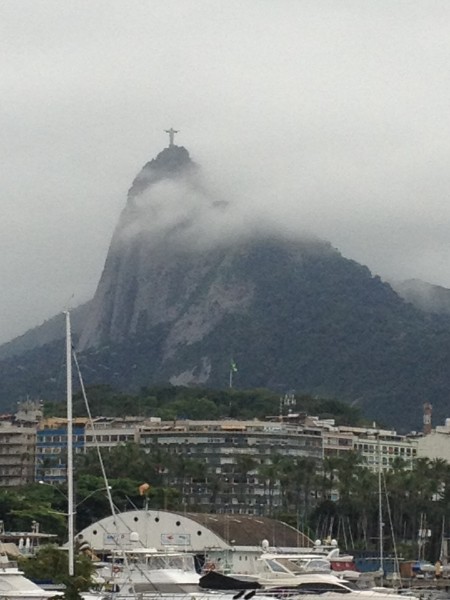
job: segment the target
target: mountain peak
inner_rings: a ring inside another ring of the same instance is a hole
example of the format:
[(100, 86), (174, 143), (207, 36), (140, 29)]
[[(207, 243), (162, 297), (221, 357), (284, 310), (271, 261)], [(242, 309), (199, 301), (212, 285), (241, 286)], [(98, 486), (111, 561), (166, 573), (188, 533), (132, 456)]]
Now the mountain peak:
[(146, 163), (134, 180), (128, 194), (128, 200), (134, 198), (144, 192), (148, 187), (157, 182), (164, 179), (172, 179), (180, 177), (197, 168), (197, 166), (191, 159), (188, 151), (185, 147), (172, 144), (163, 150), (153, 159), (150, 162)]

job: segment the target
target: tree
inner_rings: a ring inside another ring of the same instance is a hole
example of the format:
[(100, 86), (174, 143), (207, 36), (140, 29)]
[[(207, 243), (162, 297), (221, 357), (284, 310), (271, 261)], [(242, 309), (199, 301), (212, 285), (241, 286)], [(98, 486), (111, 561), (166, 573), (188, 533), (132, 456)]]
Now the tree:
[[(258, 476), (264, 480), (264, 490), (268, 492), (268, 504), (269, 508), (268, 512), (269, 516), (273, 516), (274, 502), (274, 495), (275, 489), (280, 480), (280, 475), (282, 471), (281, 466), (284, 460), (281, 455), (274, 453), (268, 461), (258, 466)], [(265, 492), (264, 496), (266, 496)]]
[(92, 584), (92, 576), (95, 568), (91, 559), (83, 555), (77, 554), (75, 558), (75, 573), (73, 577), (68, 576), (68, 556), (67, 552), (55, 546), (50, 545), (42, 547), (33, 557), (19, 559), (20, 566), (27, 578), (38, 581), (41, 580), (51, 580), (55, 583), (65, 584), (66, 590), (64, 595), (67, 600), (81, 600), (80, 592), (88, 590)]
[(234, 480), (237, 481), (237, 492), (239, 504), (245, 507), (248, 501), (246, 497), (247, 495), (248, 474), (256, 469), (257, 463), (253, 456), (246, 454), (240, 454), (236, 456), (233, 468)]

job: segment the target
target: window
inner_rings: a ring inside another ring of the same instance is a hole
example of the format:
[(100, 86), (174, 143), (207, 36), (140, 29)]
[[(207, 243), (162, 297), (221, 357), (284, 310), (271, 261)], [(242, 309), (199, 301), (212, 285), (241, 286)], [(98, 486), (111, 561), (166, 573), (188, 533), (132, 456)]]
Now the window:
[(288, 573), (287, 569), (280, 564), (280, 562), (272, 559), (267, 559), (266, 561), (268, 568), (269, 566), (270, 571), (275, 572)]

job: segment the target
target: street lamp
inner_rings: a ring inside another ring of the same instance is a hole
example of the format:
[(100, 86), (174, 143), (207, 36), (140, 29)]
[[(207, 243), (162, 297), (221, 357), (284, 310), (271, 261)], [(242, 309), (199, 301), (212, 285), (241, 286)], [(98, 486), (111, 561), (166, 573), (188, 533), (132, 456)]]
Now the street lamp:
[(69, 539), (68, 543), (69, 557), (69, 575), (73, 575), (74, 563), (71, 564), (71, 550), (74, 546), (75, 538), (75, 517), (77, 508), (98, 492), (105, 491), (109, 493), (112, 488), (110, 485), (99, 488), (92, 491), (74, 505), (69, 503), (69, 498), (60, 488), (42, 480), (38, 482), (41, 485), (45, 485), (57, 490), (60, 495), (63, 496), (67, 503), (68, 508), (68, 512), (50, 511), (52, 513), (56, 515), (61, 515), (67, 518), (68, 522), (72, 519), (74, 525), (73, 528), (73, 535), (71, 536), (69, 530)]

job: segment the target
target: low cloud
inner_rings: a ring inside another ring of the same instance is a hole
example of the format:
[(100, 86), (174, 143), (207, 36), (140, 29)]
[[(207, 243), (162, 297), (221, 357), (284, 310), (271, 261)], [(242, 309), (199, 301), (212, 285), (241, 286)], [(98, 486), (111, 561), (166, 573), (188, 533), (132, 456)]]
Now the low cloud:
[(313, 236), (328, 240), (346, 256), (368, 265), (372, 271), (391, 279), (419, 278), (450, 287), (450, 218), (448, 158), (450, 151), (448, 99), (450, 95), (448, 71), (450, 5), (443, 0), (341, 0), (265, 1), (258, 2), (178, 0), (162, 3), (114, 3), (104, 0), (81, 3), (75, 11), (70, 3), (26, 0), (3, 0), (0, 48), (8, 59), (2, 67), (2, 203), (0, 272), (3, 292), (0, 339), (6, 339), (53, 315), (73, 294), (78, 302), (94, 294), (109, 243), (131, 182), (139, 168), (158, 153), (168, 141), (164, 130), (172, 126), (179, 131), (175, 143), (186, 146), (202, 168), (202, 189), (159, 187), (164, 202), (145, 213), (145, 226), (155, 238), (175, 230), (188, 245), (203, 245), (263, 231), (298, 237)]
[(314, 232), (302, 227), (297, 219), (289, 219), (289, 215), (275, 214), (274, 206), (281, 208), (283, 202), (277, 202), (270, 189), (264, 196), (261, 189), (252, 191), (246, 186), (240, 190), (224, 180), (212, 182), (211, 177), (205, 176), (202, 168), (194, 172), (172, 179), (164, 179), (150, 185), (147, 189), (131, 199), (124, 211), (115, 234), (115, 243), (121, 248), (144, 236), (147, 247), (155, 248), (160, 245), (173, 251), (185, 251), (204, 252), (213, 247), (222, 245), (229, 246), (243, 240), (256, 237), (281, 237), (304, 240), (314, 238)]

